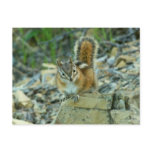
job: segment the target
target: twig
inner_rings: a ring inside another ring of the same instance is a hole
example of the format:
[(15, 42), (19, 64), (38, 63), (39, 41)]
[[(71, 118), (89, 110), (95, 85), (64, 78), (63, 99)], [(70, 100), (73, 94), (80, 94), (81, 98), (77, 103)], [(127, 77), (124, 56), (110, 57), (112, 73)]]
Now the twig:
[(16, 38), (17, 41), (22, 43), (27, 49), (24, 49), (24, 51), (35, 52), (35, 51), (24, 39), (19, 36)]
[(84, 28), (82, 32), (82, 36), (85, 36), (89, 28)]
[(32, 72), (33, 73), (37, 71), (38, 70), (35, 70), (31, 68), (26, 66), (20, 62), (18, 61), (16, 65), (13, 66), (15, 67), (21, 70), (21, 71), (26, 73), (27, 75), (27, 72)]
[(103, 41), (99, 43), (104, 44), (106, 44), (118, 47), (118, 48), (127, 47), (129, 46), (125, 44), (120, 44), (109, 41)]
[(122, 40), (127, 38), (135, 34), (135, 31), (136, 33), (139, 29), (138, 28), (134, 30), (131, 30), (131, 32), (125, 35), (117, 36), (119, 37), (114, 38), (114, 41), (122, 41)]

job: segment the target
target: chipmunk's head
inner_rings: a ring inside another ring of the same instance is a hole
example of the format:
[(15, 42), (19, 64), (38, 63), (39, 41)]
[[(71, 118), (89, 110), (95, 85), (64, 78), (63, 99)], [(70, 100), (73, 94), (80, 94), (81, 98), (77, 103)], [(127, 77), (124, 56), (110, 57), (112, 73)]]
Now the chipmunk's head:
[(73, 63), (73, 62), (71, 58), (66, 62), (64, 62), (57, 60), (58, 72), (60, 76), (60, 77), (65, 83), (66, 81), (75, 82), (77, 80), (78, 76), (79, 75), (77, 66)]

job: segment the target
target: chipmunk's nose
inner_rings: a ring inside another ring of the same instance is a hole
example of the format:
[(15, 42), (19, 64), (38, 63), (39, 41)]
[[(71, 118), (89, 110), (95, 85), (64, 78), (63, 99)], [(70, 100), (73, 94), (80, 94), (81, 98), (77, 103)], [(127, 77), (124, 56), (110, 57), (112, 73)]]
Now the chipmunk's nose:
[(70, 81), (72, 81), (72, 78), (70, 76)]

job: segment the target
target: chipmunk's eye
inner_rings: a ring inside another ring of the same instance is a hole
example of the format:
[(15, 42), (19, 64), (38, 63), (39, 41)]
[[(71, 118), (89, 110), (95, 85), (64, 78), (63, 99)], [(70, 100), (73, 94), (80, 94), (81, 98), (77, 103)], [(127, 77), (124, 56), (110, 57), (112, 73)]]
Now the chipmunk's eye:
[(77, 70), (73, 70), (74, 74), (76, 71)]
[(63, 76), (65, 76), (64, 72), (62, 75)]

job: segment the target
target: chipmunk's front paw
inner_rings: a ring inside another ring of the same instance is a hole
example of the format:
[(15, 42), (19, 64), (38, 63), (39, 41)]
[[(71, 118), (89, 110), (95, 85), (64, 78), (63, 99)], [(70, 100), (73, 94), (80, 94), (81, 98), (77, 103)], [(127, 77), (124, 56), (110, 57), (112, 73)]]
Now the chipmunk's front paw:
[(78, 102), (79, 98), (79, 95), (77, 95), (73, 96), (73, 98), (74, 102)]

